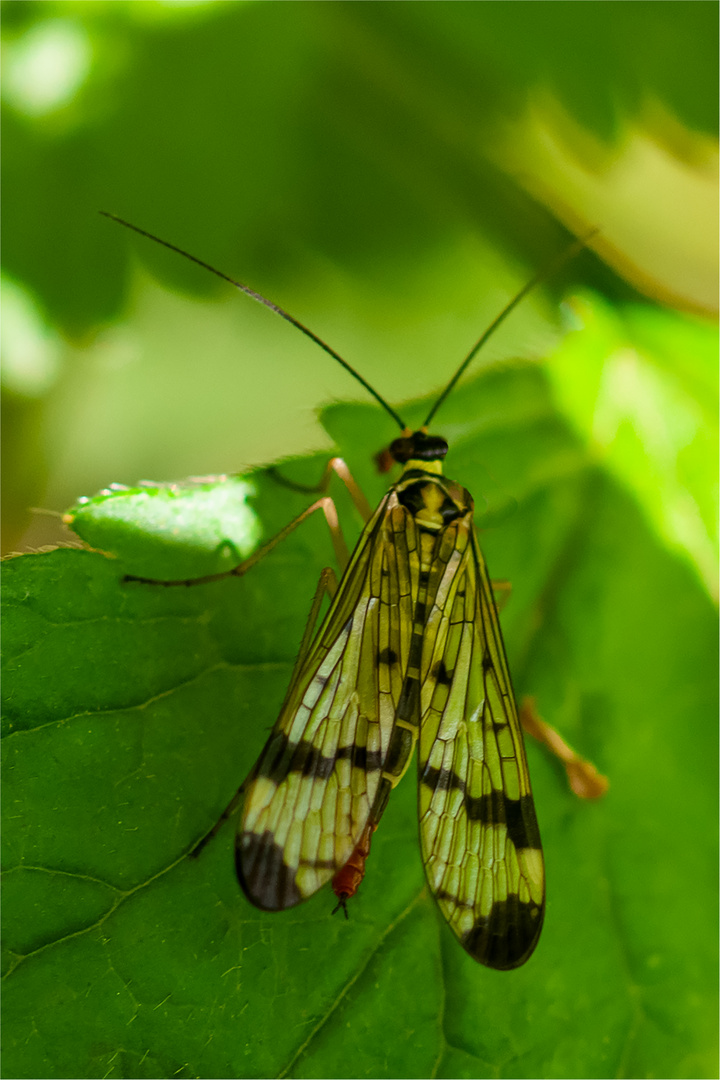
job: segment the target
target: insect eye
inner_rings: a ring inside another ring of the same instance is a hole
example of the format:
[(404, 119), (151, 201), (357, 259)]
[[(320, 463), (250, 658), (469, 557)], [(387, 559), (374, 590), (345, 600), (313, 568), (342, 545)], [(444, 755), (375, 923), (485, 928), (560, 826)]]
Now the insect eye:
[(425, 460), (441, 460), (446, 456), (448, 449), (447, 441), (443, 437), (423, 435), (423, 439), (421, 447), (421, 457)]

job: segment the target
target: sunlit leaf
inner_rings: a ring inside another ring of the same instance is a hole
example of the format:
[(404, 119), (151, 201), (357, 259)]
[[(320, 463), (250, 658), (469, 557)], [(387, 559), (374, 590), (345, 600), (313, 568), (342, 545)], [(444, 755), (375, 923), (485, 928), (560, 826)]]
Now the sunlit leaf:
[[(513, 595), (502, 616), (517, 693), (534, 692), (542, 714), (611, 779), (610, 793), (596, 804), (578, 803), (557, 763), (531, 744), (529, 758), (548, 867), (548, 910), (543, 936), (533, 960), (517, 971), (497, 974), (472, 963), (442, 924), (425, 889), (418, 847), (412, 770), (394, 794), (374, 843), (367, 876), (347, 922), (330, 916), (334, 898), (324, 892), (289, 914), (264, 915), (247, 905), (235, 881), (229, 823), (197, 860), (187, 854), (220, 813), (253, 762), (281, 703), (319, 569), (333, 558), (324, 522), (312, 520), (245, 577), (192, 590), (123, 585), (124, 562), (90, 551), (64, 550), (12, 560), (5, 566), (5, 1071), (12, 1076), (508, 1076), (713, 1076), (714, 1040), (716, 691), (714, 612), (696, 577), (649, 527), (634, 501), (592, 459), (556, 412), (540, 370), (521, 365), (474, 380), (449, 401), (443, 433), (456, 433), (446, 470), (481, 497), (487, 475), (515, 496), (517, 511), (480, 535), (492, 573), (513, 581)], [(389, 432), (375, 408), (337, 406), (324, 417), (339, 446), (375, 498), (383, 480), (372, 476), (371, 456)], [(292, 517), (307, 499), (256, 473), (251, 504), (267, 536)], [(116, 493), (120, 544), (139, 519), (134, 495)], [(308, 482), (322, 471), (320, 459), (286, 463), (285, 474)], [(338, 490), (349, 538), (360, 524)], [(167, 577), (177, 576), (175, 556), (167, 555)]]

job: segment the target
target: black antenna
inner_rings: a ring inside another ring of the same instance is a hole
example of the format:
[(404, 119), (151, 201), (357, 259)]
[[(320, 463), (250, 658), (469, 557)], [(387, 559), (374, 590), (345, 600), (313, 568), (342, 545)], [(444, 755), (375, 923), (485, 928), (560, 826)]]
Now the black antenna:
[(202, 267), (276, 313), (294, 326), (318, 345), (344, 368), (367, 390), (404, 431), (406, 426), (398, 414), (360, 374), (334, 350), (302, 323), (280, 307), (243, 283), (237, 281), (197, 257), (112, 213), (100, 211), (102, 215), (171, 250)]
[(525, 296), (541, 282), (551, 277), (567, 262), (586, 246), (589, 240), (599, 231), (594, 229), (583, 238), (576, 240), (570, 245), (554, 260), (535, 275), (516, 295), (505, 307), (485, 331), (470, 351), (433, 406), (422, 427), (427, 428), (438, 410), (457, 383), (477, 353), (493, 333)]

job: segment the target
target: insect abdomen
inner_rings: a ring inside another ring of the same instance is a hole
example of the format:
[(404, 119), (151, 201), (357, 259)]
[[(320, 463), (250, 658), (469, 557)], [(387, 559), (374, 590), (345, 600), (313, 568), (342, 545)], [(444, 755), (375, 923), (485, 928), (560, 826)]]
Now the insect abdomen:
[(348, 861), (335, 875), (332, 882), (333, 891), (338, 899), (338, 904), (334, 910), (333, 914), (341, 907), (347, 919), (347, 911), (346, 902), (356, 894), (365, 874), (365, 864), (370, 852), (370, 847), (372, 835), (376, 827), (376, 821), (370, 821), (363, 832), (361, 838)]

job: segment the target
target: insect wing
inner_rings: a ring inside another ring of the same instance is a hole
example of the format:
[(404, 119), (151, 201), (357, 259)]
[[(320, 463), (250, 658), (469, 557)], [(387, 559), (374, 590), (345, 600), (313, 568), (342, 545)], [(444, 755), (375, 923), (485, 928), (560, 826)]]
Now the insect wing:
[(250, 902), (267, 911), (290, 908), (313, 894), (349, 861), (368, 822), (390, 743), (409, 645), (404, 629), (411, 621), (410, 570), (402, 550), (395, 542), (392, 511), (388, 504), (397, 501), (391, 491), (364, 530), (326, 616), (304, 660), (297, 666), (278, 720), (257, 763), (244, 786), (243, 812), (236, 842), (236, 862), (239, 879)]
[(508, 969), (521, 965), (533, 951), (542, 926), (544, 906), (544, 875), (543, 860), (524, 747), (493, 595), (484, 561), (471, 522), (459, 522), (456, 531), (446, 530), (445, 543), (454, 542), (455, 548), (437, 588), (434, 606), (429, 615), (423, 659), (422, 717), (418, 764), (421, 849), (428, 881), (442, 912), (465, 949), (477, 960), (496, 969)]

